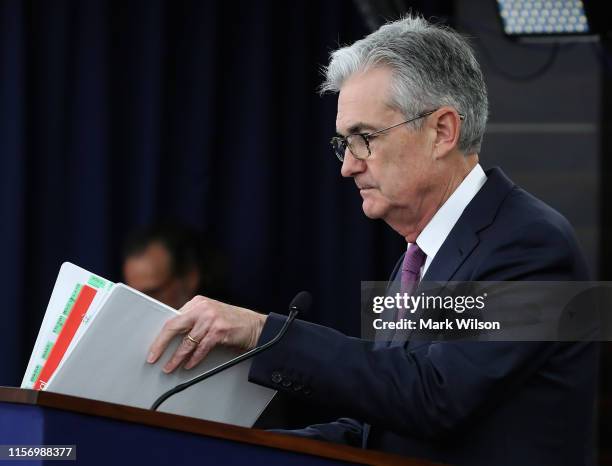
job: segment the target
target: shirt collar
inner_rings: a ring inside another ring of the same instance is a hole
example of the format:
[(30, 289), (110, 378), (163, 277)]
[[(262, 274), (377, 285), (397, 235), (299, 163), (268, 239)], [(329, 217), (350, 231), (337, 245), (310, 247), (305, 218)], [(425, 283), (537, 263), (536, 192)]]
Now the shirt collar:
[(470, 172), (442, 206), (438, 210), (417, 238), (416, 242), (421, 249), (428, 256), (420, 275), (423, 276), (435, 256), (450, 233), (452, 229), (467, 206), (486, 182), (487, 176), (479, 163)]

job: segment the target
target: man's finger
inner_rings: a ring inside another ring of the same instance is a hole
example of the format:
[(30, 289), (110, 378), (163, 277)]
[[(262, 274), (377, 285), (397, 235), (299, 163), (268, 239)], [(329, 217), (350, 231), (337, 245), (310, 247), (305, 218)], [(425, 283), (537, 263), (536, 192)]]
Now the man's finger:
[(171, 373), (185, 361), (197, 347), (198, 343), (192, 341), (185, 337), (181, 342), (169, 361), (164, 365), (163, 371), (167, 373)]
[(181, 342), (172, 357), (165, 365), (163, 369), (165, 373), (170, 373), (186, 361), (202, 342), (208, 331), (209, 323), (201, 319), (192, 319), (194, 322), (194, 326), (186, 331), (186, 335)]
[(186, 313), (192, 310), (193, 309), (201, 306), (211, 300), (203, 296), (199, 295), (197, 295), (189, 301), (184, 305), (183, 305), (179, 311), (181, 314)]
[(188, 334), (194, 338), (198, 342), (192, 354), (184, 360), (188, 361), (184, 366), (185, 369), (189, 369), (196, 364), (190, 364), (192, 357), (197, 354), (199, 356), (198, 362), (202, 360), (207, 355), (211, 348), (208, 347), (210, 339), (212, 335), (209, 332), (211, 328), (211, 321), (198, 320), (194, 327)]
[(166, 349), (170, 342), (177, 334), (184, 333), (191, 329), (193, 325), (194, 318), (188, 314), (177, 316), (167, 321), (149, 349), (149, 354), (147, 360), (148, 363), (152, 363), (156, 362)]
[(181, 307), (178, 311), (182, 314), (191, 309), (201, 301), (201, 296), (196, 296), (190, 300)]
[(207, 356), (210, 351), (216, 344), (216, 340), (207, 334), (201, 342), (197, 347), (183, 368), (190, 369), (194, 367), (198, 364)]

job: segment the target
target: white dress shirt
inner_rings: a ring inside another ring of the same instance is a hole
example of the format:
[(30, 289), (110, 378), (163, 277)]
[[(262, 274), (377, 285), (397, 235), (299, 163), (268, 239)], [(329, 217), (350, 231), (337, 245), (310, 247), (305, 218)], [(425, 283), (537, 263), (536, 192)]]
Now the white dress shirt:
[(432, 261), (454, 226), (467, 206), (486, 182), (487, 177), (480, 164), (477, 164), (465, 178), (462, 182), (435, 214), (417, 238), (416, 243), (427, 256), (425, 263), (422, 268), (420, 276), (423, 277)]

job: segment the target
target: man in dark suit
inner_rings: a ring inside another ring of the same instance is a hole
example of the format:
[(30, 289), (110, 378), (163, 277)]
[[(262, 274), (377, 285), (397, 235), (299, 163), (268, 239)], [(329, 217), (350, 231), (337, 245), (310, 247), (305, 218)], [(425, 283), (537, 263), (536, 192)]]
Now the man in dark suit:
[[(353, 178), (363, 199), (363, 212), (370, 218), (381, 218), (406, 239), (407, 249), (394, 278), (409, 293), (413, 293), (421, 278), (428, 281), (586, 281), (587, 271), (569, 223), (559, 214), (512, 183), (498, 168), (485, 172), (477, 162), (487, 118), (487, 95), (481, 72), (468, 43), (457, 33), (412, 16), (386, 25), (363, 40), (333, 52), (323, 90), (338, 92), (337, 137), (331, 142), (342, 164), (341, 175)], [(474, 341), (406, 341), (382, 343), (347, 337), (334, 330), (297, 320), (283, 341), (254, 359), (250, 376), (254, 382), (321, 403), (330, 403), (350, 416), (333, 423), (311, 426), (294, 434), (459, 464), (490, 465), (494, 464), (577, 465), (593, 463), (592, 432), (598, 349), (590, 343)], [(193, 368), (217, 343), (249, 348), (270, 340), (279, 330), (285, 318), (274, 314), (264, 316), (199, 296), (186, 305), (182, 315), (168, 322), (152, 346), (149, 363), (157, 360), (175, 334), (188, 334), (163, 370), (170, 372), (181, 364)]]

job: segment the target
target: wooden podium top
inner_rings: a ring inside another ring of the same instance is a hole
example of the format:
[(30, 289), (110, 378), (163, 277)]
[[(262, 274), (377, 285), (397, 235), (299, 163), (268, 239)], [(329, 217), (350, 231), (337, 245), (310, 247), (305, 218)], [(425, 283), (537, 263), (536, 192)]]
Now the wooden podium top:
[(43, 391), (38, 391), (8, 387), (0, 387), (0, 402), (26, 404), (69, 411), (123, 421), (164, 428), (233, 441), (268, 447), (333, 459), (371, 465), (395, 465), (426, 466), (435, 464), (424, 460), (418, 460), (371, 450), (366, 450), (293, 436), (274, 433), (258, 429), (252, 429), (148, 410)]

